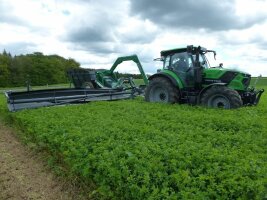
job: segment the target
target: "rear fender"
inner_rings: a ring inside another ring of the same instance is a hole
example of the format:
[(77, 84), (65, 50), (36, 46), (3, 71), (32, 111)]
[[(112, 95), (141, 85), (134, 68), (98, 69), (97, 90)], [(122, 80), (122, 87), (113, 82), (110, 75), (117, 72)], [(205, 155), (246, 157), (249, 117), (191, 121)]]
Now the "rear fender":
[(180, 77), (175, 77), (175, 79), (172, 75), (162, 72), (158, 72), (160, 73), (157, 73), (149, 77), (148, 80), (150, 81), (155, 78), (158, 77), (163, 77), (169, 80), (173, 85), (179, 89), (182, 89), (184, 87), (180, 79), (178, 78)]

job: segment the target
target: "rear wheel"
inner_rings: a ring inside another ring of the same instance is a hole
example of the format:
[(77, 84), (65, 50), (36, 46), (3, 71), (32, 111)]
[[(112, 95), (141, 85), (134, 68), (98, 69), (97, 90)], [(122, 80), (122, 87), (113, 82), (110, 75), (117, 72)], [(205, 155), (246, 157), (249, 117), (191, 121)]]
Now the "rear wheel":
[(167, 79), (162, 77), (158, 77), (151, 80), (145, 91), (145, 100), (149, 102), (157, 102), (170, 103), (174, 103), (178, 102), (179, 98), (179, 90)]
[(210, 88), (202, 95), (201, 100), (201, 104), (204, 106), (214, 108), (221, 108), (228, 109), (237, 108), (241, 107), (243, 103), (242, 102), (241, 98), (237, 91), (234, 90), (226, 87), (224, 86), (214, 86)]

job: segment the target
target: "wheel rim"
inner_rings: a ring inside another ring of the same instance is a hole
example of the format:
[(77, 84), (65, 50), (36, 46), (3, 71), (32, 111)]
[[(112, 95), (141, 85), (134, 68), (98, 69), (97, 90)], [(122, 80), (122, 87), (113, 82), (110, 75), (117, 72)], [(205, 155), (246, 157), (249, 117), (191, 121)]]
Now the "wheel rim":
[(150, 94), (150, 101), (155, 102), (168, 102), (168, 98), (169, 98), (168, 92), (163, 88), (159, 86), (157, 87), (153, 87), (155, 88), (151, 89)]
[(211, 97), (208, 101), (208, 107), (222, 108), (226, 109), (230, 109), (230, 102), (228, 98), (222, 95), (215, 95)]

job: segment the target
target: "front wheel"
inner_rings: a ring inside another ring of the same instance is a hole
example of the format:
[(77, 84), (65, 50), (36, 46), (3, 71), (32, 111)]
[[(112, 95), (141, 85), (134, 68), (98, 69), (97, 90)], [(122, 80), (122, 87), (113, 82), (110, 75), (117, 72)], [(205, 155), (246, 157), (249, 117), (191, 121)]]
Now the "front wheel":
[(204, 106), (212, 108), (222, 108), (227, 109), (238, 108), (242, 106), (242, 100), (240, 96), (237, 91), (234, 90), (226, 87), (224, 86), (214, 86), (210, 88), (202, 95), (201, 100), (201, 104)]
[(157, 102), (170, 103), (174, 103), (178, 102), (179, 98), (179, 90), (167, 79), (162, 77), (158, 77), (151, 80), (145, 91), (145, 100), (149, 102)]

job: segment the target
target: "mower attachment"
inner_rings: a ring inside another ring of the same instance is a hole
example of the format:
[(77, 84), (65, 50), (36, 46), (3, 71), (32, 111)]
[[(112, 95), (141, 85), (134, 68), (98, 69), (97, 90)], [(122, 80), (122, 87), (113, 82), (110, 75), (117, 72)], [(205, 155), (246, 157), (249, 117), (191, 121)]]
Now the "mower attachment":
[(107, 101), (134, 98), (138, 92), (133, 89), (128, 91), (121, 89), (55, 89), (53, 90), (42, 90), (19, 92), (11, 92), (13, 91), (4, 92), (7, 98), (7, 102), (9, 111), (16, 111), (24, 109), (29, 109), (41, 107), (45, 107), (58, 105), (84, 103), (92, 101)]

